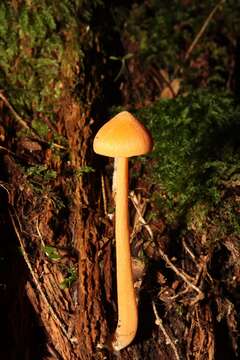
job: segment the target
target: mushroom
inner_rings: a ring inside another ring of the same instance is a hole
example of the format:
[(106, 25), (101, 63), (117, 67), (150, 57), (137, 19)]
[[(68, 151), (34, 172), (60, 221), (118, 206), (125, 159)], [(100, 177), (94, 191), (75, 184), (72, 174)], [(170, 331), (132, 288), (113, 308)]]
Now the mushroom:
[(118, 351), (129, 345), (135, 337), (138, 323), (138, 313), (133, 281), (131, 262), (130, 245), (128, 214), (128, 158), (132, 156), (142, 155), (151, 151), (153, 144), (151, 135), (145, 127), (133, 116), (128, 111), (123, 111), (118, 114), (101, 127), (94, 139), (93, 145), (94, 151), (98, 154), (115, 158), (117, 166), (116, 171), (116, 195), (115, 199), (116, 203), (115, 218), (116, 256), (117, 290), (118, 316), (118, 322), (116, 331), (113, 337), (112, 345), (114, 350)]

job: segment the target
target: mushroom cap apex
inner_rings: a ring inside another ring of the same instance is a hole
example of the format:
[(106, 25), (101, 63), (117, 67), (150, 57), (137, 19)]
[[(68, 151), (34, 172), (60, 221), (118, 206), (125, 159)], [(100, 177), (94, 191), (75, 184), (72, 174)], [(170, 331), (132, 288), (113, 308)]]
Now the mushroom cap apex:
[(94, 151), (98, 154), (107, 156), (112, 157), (128, 157), (146, 154), (152, 150), (153, 144), (151, 135), (144, 125), (131, 114), (127, 111), (122, 111), (115, 116), (102, 126), (95, 136), (93, 144)]

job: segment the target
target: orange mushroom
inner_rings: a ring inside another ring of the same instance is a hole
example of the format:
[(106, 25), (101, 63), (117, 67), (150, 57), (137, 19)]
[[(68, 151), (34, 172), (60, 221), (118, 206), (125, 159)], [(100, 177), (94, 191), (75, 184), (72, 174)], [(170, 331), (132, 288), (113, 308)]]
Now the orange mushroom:
[(138, 322), (138, 314), (133, 282), (131, 262), (130, 245), (128, 214), (128, 158), (132, 156), (142, 155), (151, 151), (153, 144), (151, 135), (145, 127), (133, 116), (128, 111), (123, 111), (107, 122), (98, 132), (95, 137), (93, 145), (94, 151), (98, 154), (116, 158), (117, 163), (116, 176), (116, 206), (115, 217), (116, 255), (117, 289), (118, 313), (118, 323), (116, 331), (114, 335), (112, 346), (117, 351), (122, 349), (131, 343), (136, 334)]

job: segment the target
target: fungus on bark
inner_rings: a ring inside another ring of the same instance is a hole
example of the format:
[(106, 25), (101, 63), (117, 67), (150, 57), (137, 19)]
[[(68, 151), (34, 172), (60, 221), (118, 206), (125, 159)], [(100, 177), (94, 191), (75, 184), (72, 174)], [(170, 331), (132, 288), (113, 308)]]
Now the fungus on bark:
[(138, 322), (138, 314), (132, 274), (129, 233), (128, 212), (128, 157), (146, 154), (152, 150), (153, 143), (151, 135), (145, 127), (133, 116), (128, 111), (123, 111), (118, 114), (101, 127), (95, 137), (93, 145), (94, 151), (98, 154), (116, 158), (117, 163), (116, 176), (116, 195), (115, 199), (116, 203), (115, 218), (116, 254), (117, 290), (118, 314), (118, 323), (116, 331), (114, 335), (112, 345), (114, 350), (121, 350), (132, 342), (136, 334)]

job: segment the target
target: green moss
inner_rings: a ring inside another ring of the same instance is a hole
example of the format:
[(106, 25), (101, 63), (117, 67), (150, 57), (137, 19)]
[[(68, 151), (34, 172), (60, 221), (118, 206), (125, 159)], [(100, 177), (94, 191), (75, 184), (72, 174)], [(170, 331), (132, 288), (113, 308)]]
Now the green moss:
[[(226, 195), (226, 183), (240, 181), (240, 107), (236, 106), (232, 97), (221, 93), (215, 94), (204, 91), (199, 91), (185, 97), (181, 97), (171, 100), (162, 100), (157, 102), (152, 106), (138, 111), (137, 116), (147, 124), (153, 135), (155, 143), (153, 152), (150, 156), (152, 164), (151, 171), (148, 172), (149, 167), (149, 159), (145, 163), (149, 177), (158, 190), (152, 194), (154, 201), (170, 221), (183, 216), (186, 222), (194, 223), (197, 228), (202, 227), (210, 210), (214, 208), (224, 212), (230, 226), (239, 232), (239, 220), (237, 220), (233, 205), (229, 206), (223, 199)], [(223, 214), (219, 215), (222, 219)]]
[[(60, 2), (54, 2), (46, 0), (34, 0), (30, 1), (23, 1), (15, 8), (9, 3), (1, 2), (0, 7), (0, 81), (1, 87), (6, 93), (10, 101), (14, 106), (18, 113), (25, 117), (34, 116), (39, 113), (44, 113), (51, 119), (59, 107), (60, 102), (66, 91), (74, 90), (76, 83), (76, 77), (83, 63), (83, 53), (80, 46), (82, 37), (81, 31), (85, 24), (78, 14), (81, 9), (84, 15), (86, 6), (83, 1), (74, 1), (64, 0)], [(93, 7), (89, 5), (89, 10)]]
[(32, 127), (40, 137), (44, 138), (47, 137), (49, 129), (47, 125), (42, 121), (37, 119), (34, 119), (32, 122)]

